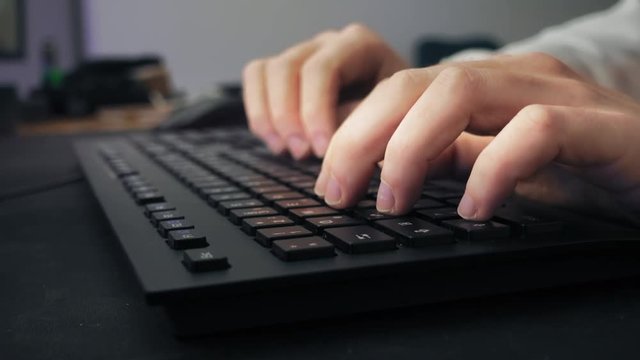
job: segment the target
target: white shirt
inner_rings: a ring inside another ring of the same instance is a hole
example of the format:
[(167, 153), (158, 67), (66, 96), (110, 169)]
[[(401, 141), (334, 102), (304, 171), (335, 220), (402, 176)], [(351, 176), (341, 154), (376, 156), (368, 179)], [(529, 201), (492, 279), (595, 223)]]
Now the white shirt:
[[(498, 51), (502, 53), (517, 54), (532, 52), (544, 52), (556, 57), (581, 74), (604, 86), (616, 89), (640, 100), (640, 0), (623, 0), (609, 9), (577, 18), (561, 25), (548, 28), (533, 37), (507, 45)], [(485, 50), (471, 49), (456, 54), (447, 60), (460, 61), (476, 60), (488, 57), (493, 53)]]

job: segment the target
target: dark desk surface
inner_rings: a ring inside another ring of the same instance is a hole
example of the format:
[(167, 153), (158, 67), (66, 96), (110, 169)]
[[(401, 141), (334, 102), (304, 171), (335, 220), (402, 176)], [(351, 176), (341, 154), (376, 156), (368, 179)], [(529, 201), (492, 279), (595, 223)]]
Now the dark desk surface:
[[(311, 323), (267, 328), (183, 341), (173, 338), (162, 310), (146, 306), (132, 273), (87, 183), (83, 180), (72, 153), (69, 137), (0, 140), (0, 296), (0, 358), (8, 359), (335, 359), (379, 358), (384, 359), (426, 358), (433, 359), (637, 359), (640, 355), (640, 282), (636, 279), (462, 301)], [(39, 193), (13, 198), (6, 195), (24, 192), (29, 189), (39, 189)], [(58, 184), (55, 188), (45, 190), (44, 184)]]

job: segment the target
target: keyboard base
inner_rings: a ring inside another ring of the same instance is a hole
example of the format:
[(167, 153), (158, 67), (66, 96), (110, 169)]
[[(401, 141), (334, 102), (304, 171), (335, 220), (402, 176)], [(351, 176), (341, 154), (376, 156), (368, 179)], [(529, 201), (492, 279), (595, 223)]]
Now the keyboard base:
[(530, 252), (492, 258), (472, 259), (433, 265), (427, 268), (404, 269), (401, 276), (394, 274), (384, 276), (379, 274), (369, 279), (355, 279), (323, 284), (314, 283), (307, 286), (289, 286), (276, 291), (254, 292), (227, 298), (206, 299), (200, 302), (175, 303), (165, 307), (177, 337), (190, 337), (256, 327), (344, 316), (354, 314), (469, 298), (479, 297), (602, 281), (618, 278), (640, 276), (640, 242), (631, 245), (627, 242), (624, 246), (628, 253), (622, 254), (616, 243), (595, 243), (587, 249), (583, 244), (574, 248), (567, 247), (554, 252), (545, 251), (538, 254)]

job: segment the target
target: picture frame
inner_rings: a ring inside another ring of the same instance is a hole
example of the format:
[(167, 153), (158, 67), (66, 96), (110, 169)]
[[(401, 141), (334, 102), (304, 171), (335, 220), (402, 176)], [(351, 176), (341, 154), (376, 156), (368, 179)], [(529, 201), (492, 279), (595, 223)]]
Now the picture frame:
[(0, 61), (7, 59), (19, 59), (25, 57), (25, 4), (24, 0), (0, 0)]

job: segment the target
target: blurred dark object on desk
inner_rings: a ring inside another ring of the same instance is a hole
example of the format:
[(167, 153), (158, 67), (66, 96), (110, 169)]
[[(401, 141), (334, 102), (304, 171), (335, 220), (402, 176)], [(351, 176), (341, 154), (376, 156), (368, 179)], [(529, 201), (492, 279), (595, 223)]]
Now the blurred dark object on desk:
[(16, 90), (14, 86), (0, 84), (0, 136), (10, 136), (15, 133), (20, 109)]
[(159, 130), (176, 129), (198, 129), (212, 127), (237, 126), (246, 124), (246, 115), (244, 109), (242, 97), (242, 88), (240, 83), (224, 83), (217, 86), (212, 93), (201, 96), (194, 100), (176, 104), (173, 110), (167, 117), (158, 127)]
[(87, 61), (81, 64), (77, 68), (65, 75), (57, 71), (51, 71), (51, 67), (45, 66), (41, 88), (33, 91), (25, 103), (25, 120), (41, 120), (52, 117), (51, 115), (74, 117), (80, 117), (92, 114), (101, 107), (106, 106), (137, 104), (149, 104), (153, 98), (167, 98), (172, 96), (172, 87), (169, 73), (159, 57), (150, 56), (135, 58), (109, 58)]

